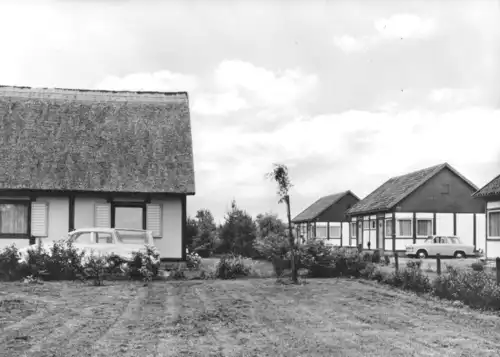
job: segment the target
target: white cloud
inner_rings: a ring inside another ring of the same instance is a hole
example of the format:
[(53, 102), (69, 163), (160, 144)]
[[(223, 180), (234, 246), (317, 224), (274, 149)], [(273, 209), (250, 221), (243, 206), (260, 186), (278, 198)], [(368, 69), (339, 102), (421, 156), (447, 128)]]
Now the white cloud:
[[(360, 196), (366, 195), (391, 176), (397, 175), (447, 161), (455, 166), (466, 176), (480, 185), (485, 178), (474, 176), (478, 164), (488, 165), (497, 161), (500, 148), (496, 135), (500, 130), (500, 111), (471, 107), (441, 114), (427, 111), (386, 112), (374, 113), (359, 111), (349, 111), (337, 114), (317, 116), (304, 120), (293, 120), (274, 132), (256, 133), (240, 131), (233, 128), (209, 128), (195, 137), (195, 158), (210, 171), (205, 173), (197, 188), (199, 193), (224, 192), (236, 193), (243, 198), (254, 201), (273, 194), (273, 186), (265, 182), (262, 175), (270, 169), (273, 162), (280, 162), (288, 164), (292, 174), (298, 170), (305, 170), (298, 163), (308, 162), (313, 171), (302, 180), (294, 180), (295, 192), (313, 198), (336, 190), (351, 189)], [(357, 152), (353, 141), (365, 142), (369, 146)], [(474, 119), (474, 128), (488, 128), (471, 136), (471, 119)], [(234, 162), (227, 163), (227, 156), (234, 157)]]
[(343, 52), (348, 53), (360, 52), (368, 49), (372, 43), (374, 39), (373, 37), (368, 37), (368, 36), (357, 38), (347, 35), (342, 35), (344, 36), (334, 37), (334, 44), (342, 50)]
[(413, 14), (395, 14), (388, 18), (382, 18), (375, 21), (374, 26), (375, 28), (383, 38), (392, 39), (398, 39), (402, 38), (406, 39), (413, 38), (422, 38), (427, 37), (435, 31), (436, 26), (434, 20), (427, 18), (422, 18)]
[(118, 90), (149, 91), (185, 91), (190, 92), (198, 88), (198, 79), (194, 76), (171, 72), (166, 70), (150, 73), (135, 73), (129, 74), (123, 77), (113, 76), (109, 76), (103, 79), (96, 87), (97, 89)]
[(386, 18), (381, 18), (374, 21), (375, 34), (357, 37), (346, 35), (338, 36), (334, 37), (334, 45), (346, 53), (352, 53), (365, 51), (384, 42), (397, 39), (418, 39), (425, 38), (431, 35), (435, 32), (436, 26), (434, 19), (422, 18), (416, 15), (410, 14), (396, 14)]
[(431, 91), (429, 95), (429, 99), (433, 102), (441, 104), (447, 104), (456, 106), (473, 105), (480, 103), (484, 97), (484, 93), (478, 88), (439, 88)]
[(193, 101), (192, 112), (205, 115), (225, 115), (248, 107), (248, 102), (235, 91), (218, 94), (199, 94), (194, 97)]
[(268, 107), (283, 107), (294, 104), (295, 102), (300, 101), (302, 96), (309, 94), (318, 85), (318, 77), (314, 74), (308, 74), (304, 73), (299, 69), (289, 69), (275, 72), (252, 64), (241, 60), (224, 60), (218, 67), (215, 72), (215, 82), (217, 87), (223, 90), (238, 91), (243, 96), (248, 97), (249, 101), (254, 105)]

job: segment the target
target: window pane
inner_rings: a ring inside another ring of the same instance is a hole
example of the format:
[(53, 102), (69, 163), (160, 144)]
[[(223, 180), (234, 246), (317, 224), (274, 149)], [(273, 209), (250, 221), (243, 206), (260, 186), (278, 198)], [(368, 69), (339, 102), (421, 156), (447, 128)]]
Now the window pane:
[(411, 226), (411, 220), (398, 220), (399, 232), (399, 236), (410, 236), (412, 235)]
[(417, 235), (422, 236), (427, 236), (432, 235), (432, 220), (417, 220)]
[(340, 238), (341, 232), (340, 226), (330, 226), (330, 238)]
[(28, 209), (27, 205), (21, 204), (0, 204), (0, 233), (28, 234), (27, 224), (28, 218)]
[(351, 237), (355, 238), (357, 234), (357, 227), (356, 222), (352, 222), (351, 225)]
[(115, 227), (118, 228), (139, 229), (143, 229), (143, 207), (115, 207)]
[(110, 244), (113, 243), (112, 234), (110, 233), (109, 233), (100, 232), (96, 233), (96, 243), (106, 244)]
[(492, 237), (500, 237), (500, 212), (490, 212), (489, 215), (489, 236)]
[(121, 230), (117, 229), (116, 231), (118, 240), (122, 243), (129, 244), (144, 244), (148, 243), (148, 237), (146, 232), (142, 231), (133, 231)]
[(388, 237), (392, 236), (392, 219), (387, 219), (389, 220), (385, 220), (385, 236)]
[(323, 227), (317, 226), (316, 229), (316, 237), (321, 238), (326, 238), (327, 236), (327, 227)]
[(89, 232), (85, 232), (77, 235), (75, 237), (73, 241), (76, 243), (81, 244), (92, 244), (91, 237), (91, 233)]

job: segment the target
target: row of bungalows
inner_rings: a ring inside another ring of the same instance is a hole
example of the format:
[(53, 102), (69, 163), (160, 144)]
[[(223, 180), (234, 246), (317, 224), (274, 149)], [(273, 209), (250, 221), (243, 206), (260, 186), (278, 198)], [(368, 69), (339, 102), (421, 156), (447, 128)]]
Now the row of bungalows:
[[(484, 200), (476, 199), (476, 195), (483, 197), (488, 191), (485, 187), (481, 190), (446, 162), (439, 165), (434, 166), (389, 179), (361, 201), (351, 192), (349, 206), (345, 205), (345, 212), (338, 212), (342, 208), (334, 205), (324, 208), (328, 203), (327, 196), (317, 201), (294, 219), (298, 232), (307, 239), (314, 238), (324, 239), (330, 244), (342, 246), (355, 246), (362, 245), (364, 249), (382, 249), (401, 253), (408, 244), (421, 242), (431, 235), (457, 235), (465, 243), (474, 245), (476, 249), (491, 250), (494, 245), (500, 256), (500, 228), (493, 229), (492, 234), (498, 234), (498, 241), (486, 240), (486, 215), (493, 213), (489, 221), (497, 220), (500, 225), (500, 177), (497, 178), (498, 190), (496, 198), (488, 204), (492, 211), (485, 214), (486, 204)], [(333, 221), (340, 221), (341, 231), (341, 239), (331, 234), (325, 236), (324, 223), (331, 227)]]

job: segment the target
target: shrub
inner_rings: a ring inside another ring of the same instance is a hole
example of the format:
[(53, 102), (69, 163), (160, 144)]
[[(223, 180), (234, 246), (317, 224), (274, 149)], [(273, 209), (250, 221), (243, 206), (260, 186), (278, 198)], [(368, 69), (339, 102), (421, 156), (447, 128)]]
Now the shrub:
[(424, 293), (432, 291), (432, 285), (427, 275), (426, 275), (419, 269), (415, 267), (406, 267), (406, 268), (392, 273), (388, 276), (383, 278), (382, 282), (397, 287), (401, 288), (404, 290), (410, 290), (415, 292)]
[(384, 261), (385, 265), (390, 265), (390, 257), (388, 255), (384, 255)]
[(159, 258), (159, 254), (157, 250), (154, 246), (146, 245), (146, 249), (145, 252), (140, 251), (136, 251), (132, 253), (132, 262), (129, 267), (128, 275), (132, 278), (137, 277), (141, 277), (145, 281), (151, 281), (153, 277), (158, 274), (158, 266), (160, 261)]
[(202, 259), (199, 254), (195, 252), (191, 252), (186, 256), (188, 268), (197, 270), (200, 268), (202, 261)]
[(407, 262), (406, 267), (412, 269), (420, 269), (421, 267), (422, 261), (419, 260), (415, 261), (413, 260), (411, 260)]
[(103, 282), (106, 277), (110, 275), (110, 268), (111, 266), (107, 256), (95, 254), (92, 250), (90, 254), (86, 254), (83, 259), (83, 268), (78, 276), (85, 279), (91, 279), (94, 283), (94, 285), (99, 286), (103, 285)]
[(243, 257), (229, 254), (221, 257), (215, 268), (215, 277), (221, 279), (233, 279), (240, 276), (248, 276), (251, 271), (251, 267), (248, 265)]
[(437, 277), (433, 283), (434, 294), (439, 297), (451, 300), (459, 300), (468, 305), (475, 307), (479, 307), (487, 309), (500, 309), (500, 286), (497, 286), (496, 279), (489, 275), (483, 271), (472, 271), (460, 270), (448, 265), (447, 273)]
[(26, 270), (26, 265), (19, 262), (20, 256), (19, 249), (13, 244), (3, 249), (0, 253), (0, 280), (7, 280), (5, 281), (17, 280), (23, 277), (23, 271), (21, 270)]
[(284, 257), (290, 250), (290, 246), (287, 237), (283, 234), (269, 233), (268, 235), (262, 238), (256, 239), (253, 244), (254, 249), (257, 253), (257, 257), (262, 257), (268, 260), (272, 261), (274, 256)]
[(484, 271), (484, 264), (483, 264), (479, 262), (474, 262), (476, 263), (472, 263), (471, 268), (475, 271)]

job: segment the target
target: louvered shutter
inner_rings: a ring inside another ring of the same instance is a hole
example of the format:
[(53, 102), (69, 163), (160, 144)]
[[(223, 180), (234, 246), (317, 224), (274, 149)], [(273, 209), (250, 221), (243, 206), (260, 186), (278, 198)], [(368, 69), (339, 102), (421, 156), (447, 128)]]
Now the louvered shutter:
[(31, 235), (37, 237), (48, 237), (48, 204), (41, 202), (31, 202)]
[(162, 219), (161, 204), (148, 204), (147, 207), (146, 217), (147, 219), (147, 229), (153, 232), (153, 237), (162, 237), (162, 230), (161, 223)]
[(95, 207), (95, 216), (94, 221), (95, 227), (102, 228), (110, 228), (111, 226), (111, 208), (110, 204), (96, 204)]

